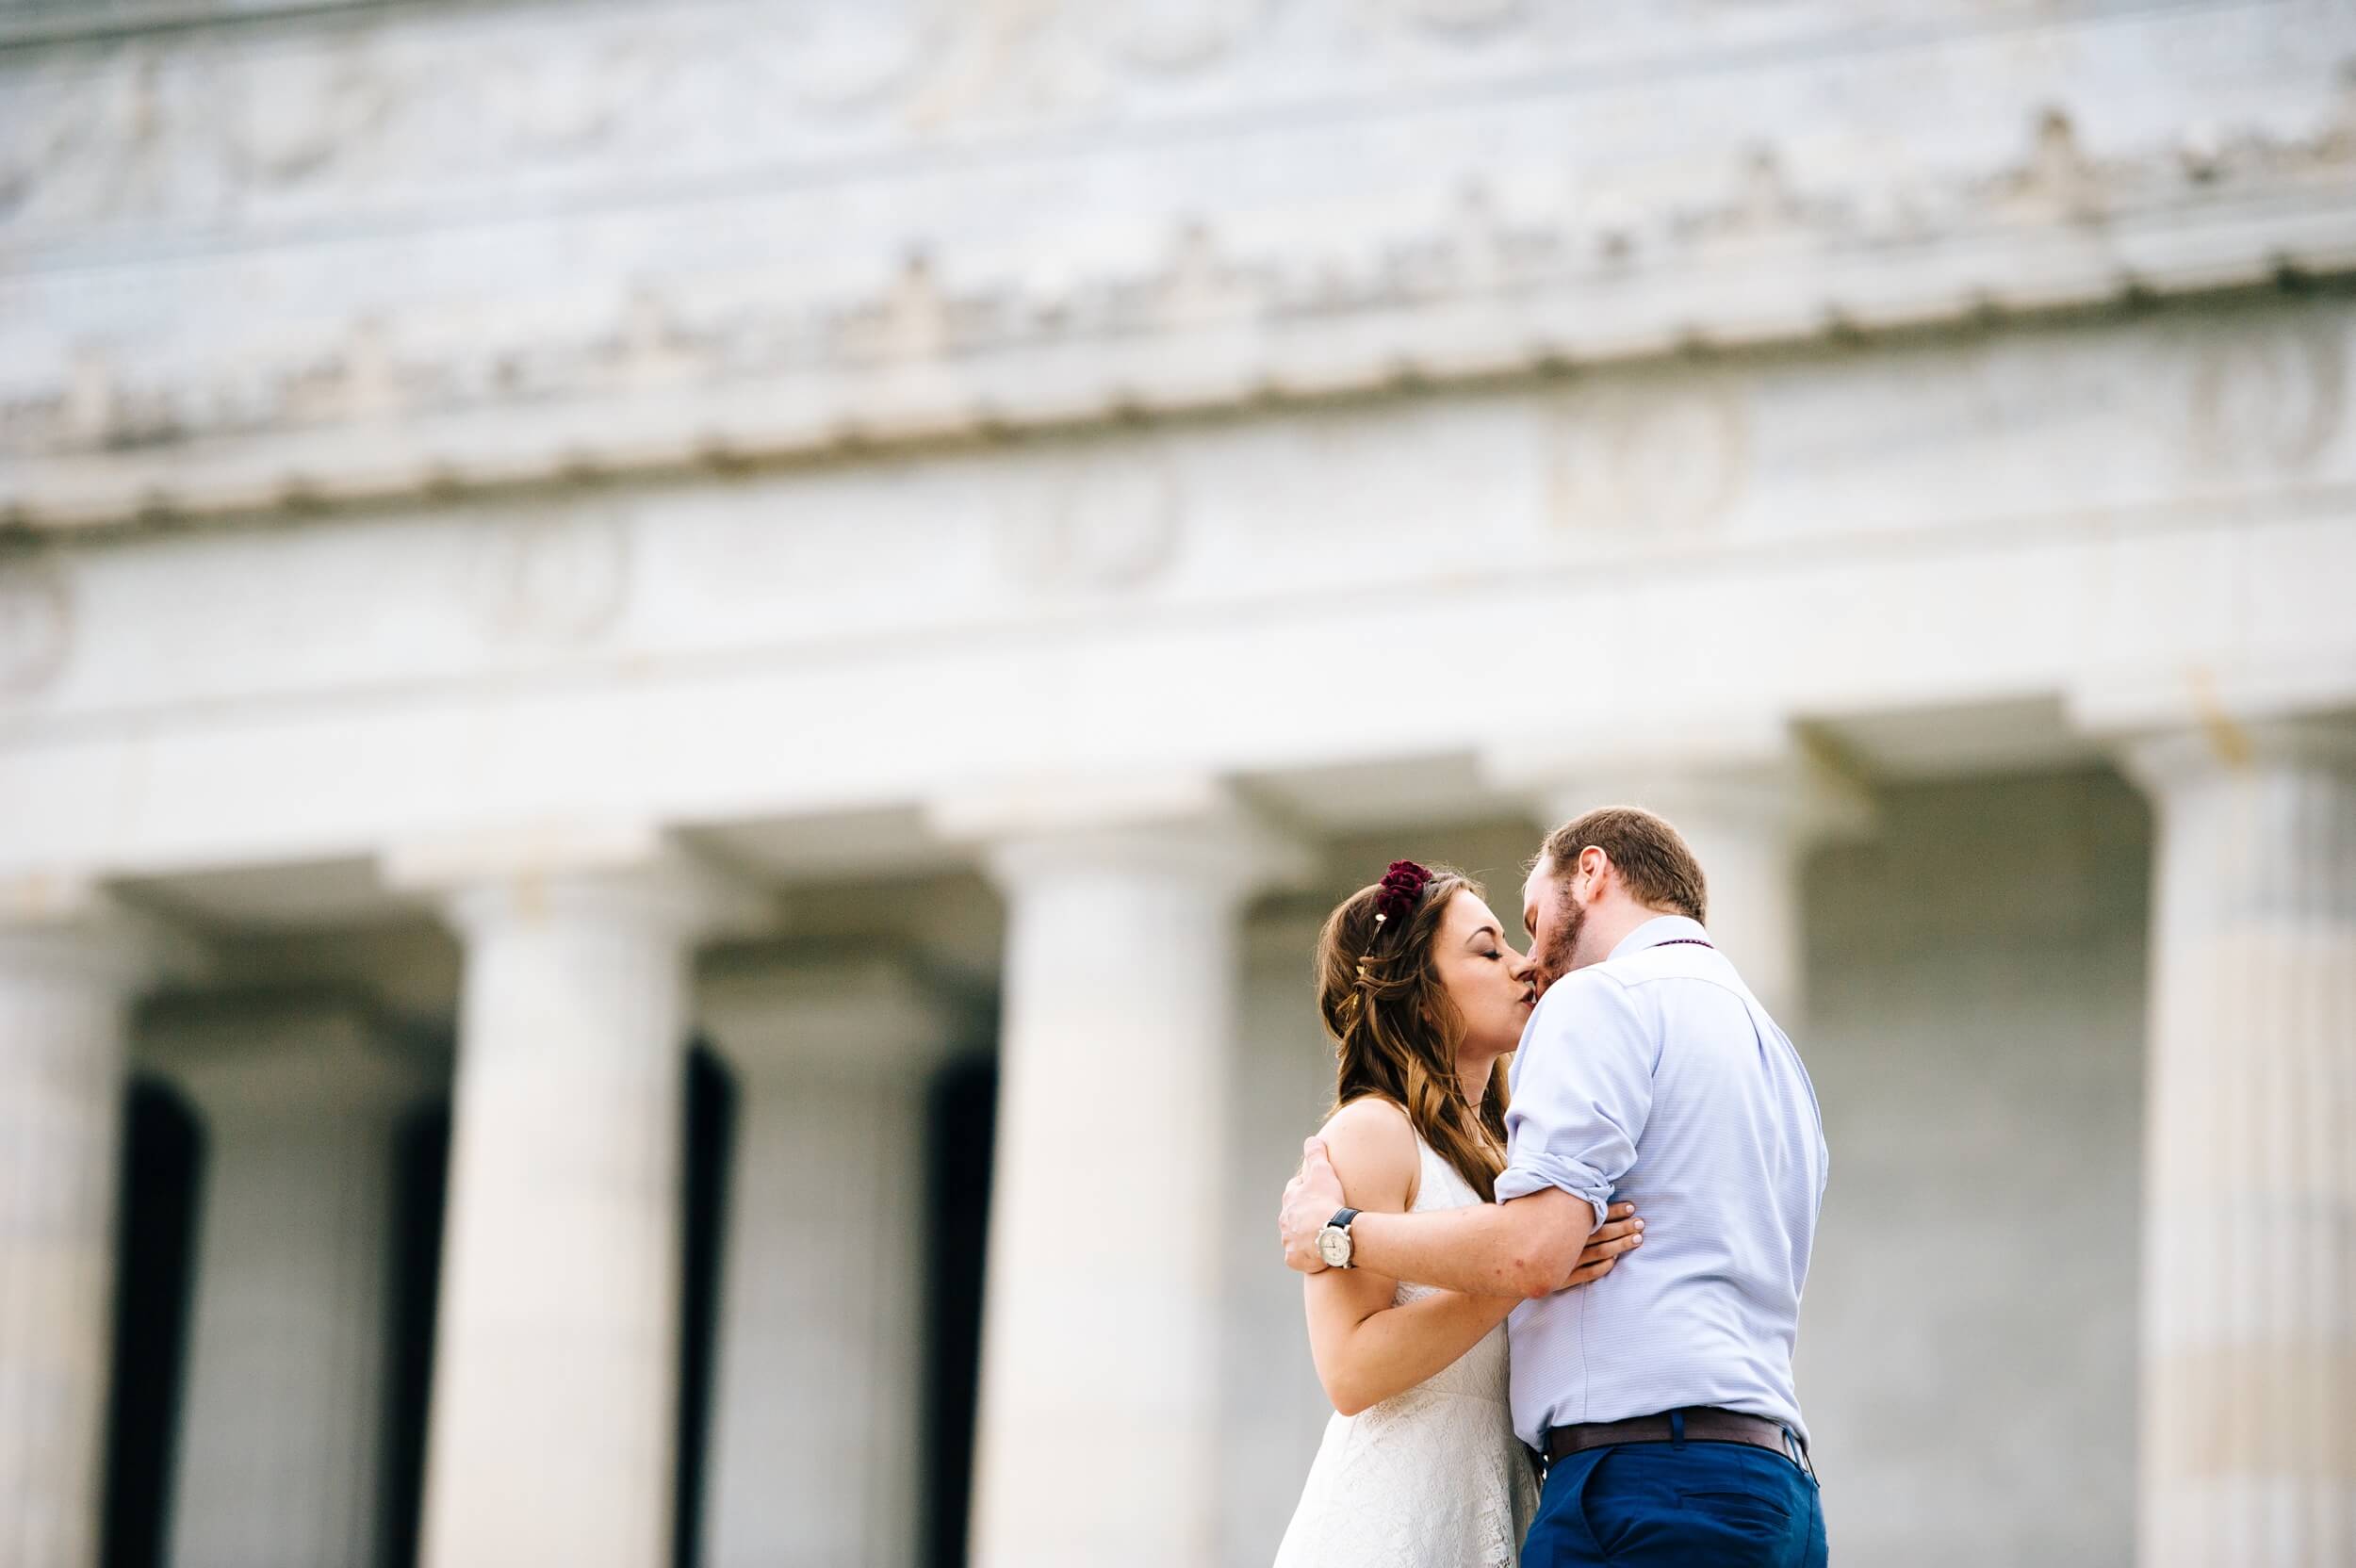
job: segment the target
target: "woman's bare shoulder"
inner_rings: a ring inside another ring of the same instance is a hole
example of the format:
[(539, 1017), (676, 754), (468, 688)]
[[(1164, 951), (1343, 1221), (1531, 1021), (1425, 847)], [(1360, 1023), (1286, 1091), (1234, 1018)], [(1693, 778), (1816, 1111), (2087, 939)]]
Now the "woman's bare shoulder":
[(1405, 1110), (1395, 1102), (1372, 1093), (1353, 1100), (1333, 1110), (1317, 1135), (1330, 1140), (1337, 1135), (1350, 1138), (1403, 1139), (1412, 1143), (1415, 1135)]
[(1419, 1164), (1415, 1135), (1403, 1108), (1388, 1100), (1367, 1095), (1337, 1108), (1319, 1133), (1351, 1205), (1361, 1209), (1407, 1209), (1414, 1200)]

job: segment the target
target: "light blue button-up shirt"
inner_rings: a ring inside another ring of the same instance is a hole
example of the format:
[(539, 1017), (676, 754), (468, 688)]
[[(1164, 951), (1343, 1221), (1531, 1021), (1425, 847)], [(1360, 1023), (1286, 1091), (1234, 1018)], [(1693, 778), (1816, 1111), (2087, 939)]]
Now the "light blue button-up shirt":
[(1633, 1201), (1646, 1223), (1644, 1243), (1598, 1282), (1518, 1307), (1510, 1320), (1512, 1407), (1521, 1440), (1541, 1447), (1547, 1427), (1607, 1421), (1707, 1405), (1772, 1418), (1806, 1435), (1791, 1369), (1801, 1298), (1829, 1162), (1812, 1086), (1796, 1050), (1692, 919), (1662, 916), (1637, 928), (1602, 962), (1572, 972), (1549, 987), (1526, 1026), (1511, 1073), (1507, 1168), (1495, 1185), (1500, 1202), (1555, 1185), (1591, 1202), (1599, 1219), (1612, 1200)]

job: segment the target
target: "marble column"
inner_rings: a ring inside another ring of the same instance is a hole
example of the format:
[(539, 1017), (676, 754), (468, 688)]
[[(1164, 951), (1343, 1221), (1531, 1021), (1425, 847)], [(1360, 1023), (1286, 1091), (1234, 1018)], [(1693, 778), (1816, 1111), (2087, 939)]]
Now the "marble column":
[(736, 893), (649, 836), (627, 835), (583, 845), (440, 846), (403, 853), (388, 868), (399, 885), (449, 888), (444, 903), (466, 945), (444, 1256), (433, 1383), (421, 1555), (426, 1568), (511, 1568), (519, 1563), (564, 1563), (568, 1568), (657, 1568), (671, 1553), (679, 1338), (683, 1068), (690, 948)]
[(90, 890), (44, 885), (0, 887), (0, 1568), (93, 1568), (100, 1551), (104, 1451), (112, 1348), (114, 1253), (130, 1002), (155, 973), (155, 930)]
[(1242, 903), (1259, 883), (1298, 870), (1297, 853), (1231, 810), (1134, 821), (1097, 808), (1013, 812), (987, 859), (1007, 905), (1000, 1100), (988, 1258), (972, 1554), (976, 1568), (1081, 1568), (1108, 1562), (1188, 1568), (1215, 1560), (1218, 1534), (1217, 1433), (1227, 1086)]
[(706, 1033), (736, 1072), (737, 1104), (723, 1263), (704, 1547), (708, 1568), (913, 1568), (920, 1546), (926, 1233), (924, 1119), (929, 1075), (955, 1036), (951, 1017), (896, 964), (851, 961), (730, 972), (706, 982), (698, 1006)]
[(197, 1106), (206, 1128), (206, 1157), (197, 1231), (194, 1310), (170, 1523), (172, 1568), (374, 1568), (382, 1541), (381, 1498), (397, 1120), (433, 1083), (429, 1066), (355, 1002), (314, 999), (204, 1006), (146, 1030), (141, 1055), (172, 1077)]
[(2147, 740), (2130, 749), (2128, 768), (2153, 801), (2157, 831), (2148, 1081), (2139, 1555), (2147, 1568), (2315, 1568), (2356, 1561), (2356, 722), (2212, 727)]
[(1704, 869), (1708, 893), (1707, 928), (1774, 1018), (1790, 1033), (1801, 1030), (1806, 1009), (1805, 909), (1801, 877), (1808, 853), (1831, 839), (1868, 832), (1873, 814), (1868, 792), (1840, 765), (1794, 737), (1779, 737), (1752, 747), (1618, 761), (1601, 756), (1552, 771), (1530, 789), (1545, 832), (1601, 805), (1641, 806), (1668, 820), (1687, 841)]

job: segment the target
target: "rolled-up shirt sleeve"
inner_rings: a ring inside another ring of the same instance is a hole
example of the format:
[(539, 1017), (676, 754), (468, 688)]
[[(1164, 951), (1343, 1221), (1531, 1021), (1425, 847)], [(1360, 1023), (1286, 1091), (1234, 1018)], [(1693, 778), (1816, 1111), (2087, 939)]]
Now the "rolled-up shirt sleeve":
[(1646, 1025), (1633, 993), (1614, 977), (1592, 971), (1575, 972), (1550, 986), (1534, 1013), (1513, 1063), (1507, 1118), (1508, 1162), (1494, 1189), (1499, 1202), (1554, 1186), (1588, 1200), (1601, 1225), (1616, 1184), (1635, 1160), (1636, 1145), (1650, 1113), (1657, 1059), (1654, 1031)]

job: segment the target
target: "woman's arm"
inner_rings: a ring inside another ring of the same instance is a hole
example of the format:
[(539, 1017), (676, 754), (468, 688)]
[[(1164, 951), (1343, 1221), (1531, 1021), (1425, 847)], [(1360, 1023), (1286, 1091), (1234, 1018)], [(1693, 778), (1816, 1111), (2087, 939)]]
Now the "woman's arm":
[(1324, 1282), (1361, 1273), (1354, 1270), (1331, 1270), (1303, 1280), (1313, 1355), (1327, 1395), (1336, 1413), (1351, 1416), (1435, 1375), (1466, 1352), (1520, 1303), (1516, 1298), (1470, 1297), (1443, 1292), (1399, 1306), (1388, 1305), (1357, 1316), (1357, 1305)]
[[(1334, 1410), (1348, 1416), (1419, 1383), (1452, 1364), (1511, 1313), (1519, 1297), (1478, 1297), (1443, 1293), (1394, 1307), (1397, 1281), (1357, 1268), (1323, 1270), (1303, 1281), (1312, 1357)], [(1343, 1186), (1345, 1204), (1370, 1213), (1402, 1213), (1412, 1204), (1418, 1165), (1415, 1136), (1403, 1112), (1384, 1102), (1364, 1099), (1341, 1109), (1321, 1134)], [(1623, 1204), (1592, 1240), (1573, 1282), (1585, 1282), (1609, 1271), (1619, 1253), (1640, 1239)]]
[[(1353, 1317), (1360, 1303), (1345, 1302), (1339, 1292), (1319, 1296), (1318, 1281), (1358, 1276), (1363, 1270), (1327, 1270), (1304, 1280), (1314, 1356), (1330, 1399), (1338, 1413), (1349, 1416), (1427, 1380), (1457, 1360), (1523, 1301), (1521, 1297), (1478, 1297), (1443, 1291), (1397, 1307), (1386, 1304)], [(1582, 1285), (1610, 1272), (1620, 1254), (1641, 1243), (1632, 1205), (1617, 1204), (1587, 1248), (1568, 1284)], [(1320, 1331), (1320, 1313), (1329, 1319)]]

